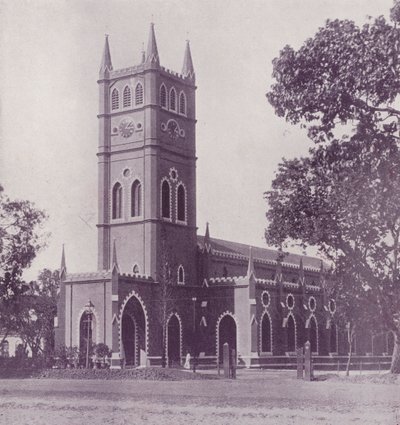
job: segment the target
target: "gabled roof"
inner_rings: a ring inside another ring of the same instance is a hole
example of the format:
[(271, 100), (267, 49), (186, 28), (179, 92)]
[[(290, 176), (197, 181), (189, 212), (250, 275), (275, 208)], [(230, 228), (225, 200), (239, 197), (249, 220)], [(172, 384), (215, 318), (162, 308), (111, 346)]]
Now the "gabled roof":
[[(212, 250), (232, 255), (238, 255), (244, 257), (244, 260), (249, 258), (249, 245), (213, 238), (209, 238), (210, 243)], [(315, 257), (304, 256), (297, 254), (289, 253), (283, 257), (283, 263), (287, 263), (299, 267), (300, 265), (300, 260), (302, 259), (304, 267), (314, 268), (319, 270), (321, 265), (321, 260)], [(279, 253), (277, 250), (252, 246), (252, 255), (254, 260), (277, 261)], [(205, 237), (198, 235), (197, 238), (198, 244), (201, 249), (204, 248), (204, 241)]]

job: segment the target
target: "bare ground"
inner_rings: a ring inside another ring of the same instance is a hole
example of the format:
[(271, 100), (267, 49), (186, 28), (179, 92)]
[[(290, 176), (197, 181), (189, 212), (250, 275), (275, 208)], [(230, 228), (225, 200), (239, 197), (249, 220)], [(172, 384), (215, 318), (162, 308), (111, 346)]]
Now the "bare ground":
[(159, 382), (134, 380), (126, 381), (29, 379), (21, 380), (0, 380), (0, 424), (19, 425), (25, 424), (34, 425), (116, 424), (187, 425), (191, 424), (218, 425), (243, 425), (324, 424), (400, 425), (400, 381), (389, 383), (374, 383), (367, 379), (361, 383), (332, 379), (314, 382), (296, 381), (294, 371), (239, 371), (237, 380), (163, 381)]

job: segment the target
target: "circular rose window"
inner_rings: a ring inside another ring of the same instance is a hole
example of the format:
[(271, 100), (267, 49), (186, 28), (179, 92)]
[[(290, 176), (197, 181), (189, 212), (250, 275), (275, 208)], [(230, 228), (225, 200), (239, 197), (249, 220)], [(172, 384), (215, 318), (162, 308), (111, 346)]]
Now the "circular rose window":
[(295, 299), (294, 301), (294, 296), (292, 294), (288, 294), (286, 300), (286, 304), (289, 309), (291, 309), (294, 307)]
[(264, 307), (268, 307), (270, 303), (270, 296), (268, 292), (264, 290), (261, 296), (261, 300)]
[(309, 299), (308, 303), (309, 309), (313, 312), (315, 311), (316, 307), (316, 300), (312, 295)]
[(130, 171), (127, 167), (125, 170), (124, 168), (123, 175), (125, 177), (129, 177), (130, 173)]

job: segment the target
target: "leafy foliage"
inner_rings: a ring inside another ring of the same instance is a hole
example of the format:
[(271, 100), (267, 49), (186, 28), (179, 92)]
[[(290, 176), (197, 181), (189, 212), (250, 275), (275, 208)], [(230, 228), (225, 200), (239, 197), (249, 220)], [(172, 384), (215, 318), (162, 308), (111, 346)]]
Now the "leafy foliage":
[[(328, 21), (313, 38), (308, 39), (297, 52), (288, 45), (281, 51), (280, 56), (273, 61), (273, 76), (276, 82), (266, 96), (277, 114), (293, 124), (301, 123), (308, 131), (309, 137), (316, 142), (321, 142), (334, 139), (335, 134), (334, 130), (345, 130), (341, 126), (348, 124), (356, 126), (361, 121), (392, 135), (397, 128), (397, 120), (400, 116), (400, 110), (394, 107), (395, 101), (400, 91), (400, 28), (387, 22), (382, 16), (360, 28), (354, 22), (347, 20), (338, 20)], [(392, 20), (398, 19), (399, 11), (399, 3), (392, 10)]]
[(265, 194), (268, 203), (266, 239), (270, 243), (284, 248), (292, 240), (303, 246), (316, 246), (335, 266), (333, 281), (341, 316), (349, 325), (349, 336), (357, 326), (371, 326), (376, 329), (392, 330), (396, 336), (395, 350), (392, 361), (392, 371), (400, 372), (400, 283), (399, 274), (400, 200), (400, 179), (398, 171), (400, 164), (399, 137), (400, 111), (397, 106), (400, 89), (400, 30), (398, 26), (400, 11), (400, 2), (396, 0), (391, 11), (391, 23), (380, 17), (360, 27), (348, 20), (329, 21), (297, 51), (287, 45), (273, 62), (275, 83), (267, 96), (276, 113), (292, 124), (299, 124), (308, 130), (309, 137), (318, 144), (310, 150), (309, 157), (283, 161), (272, 184), (272, 189)]
[(12, 201), (5, 195), (2, 187), (0, 185), (0, 302), (4, 300), (9, 300), (25, 291), (22, 279), (23, 270), (30, 266), (37, 253), (44, 245), (44, 239), (41, 233), (41, 226), (46, 217), (45, 213), (35, 208), (33, 204), (28, 201)]

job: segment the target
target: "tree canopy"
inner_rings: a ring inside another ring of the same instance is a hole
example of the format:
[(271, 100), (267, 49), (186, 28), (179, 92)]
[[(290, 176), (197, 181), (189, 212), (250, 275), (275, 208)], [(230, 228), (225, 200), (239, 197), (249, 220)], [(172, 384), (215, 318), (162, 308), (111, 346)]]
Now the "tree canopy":
[(360, 27), (350, 20), (331, 20), (296, 51), (287, 45), (273, 62), (273, 76), (276, 82), (266, 95), (277, 115), (308, 130), (308, 135), (315, 144), (310, 150), (308, 157), (283, 160), (266, 198), (268, 203), (266, 238), (269, 243), (283, 247), (293, 240), (303, 247), (316, 246), (335, 266), (334, 275), (335, 289), (342, 299), (342, 310), (346, 318), (368, 322), (376, 329), (380, 327), (394, 332), (396, 344), (392, 362), (392, 371), (400, 373), (400, 285), (399, 270), (400, 206), (400, 142), (399, 134), (400, 110), (398, 106), (400, 86), (400, 2), (396, 1), (391, 11), (391, 23), (381, 16)]
[(0, 302), (17, 296), (24, 290), (22, 276), (24, 270), (29, 267), (39, 251), (45, 244), (45, 238), (41, 231), (41, 226), (46, 218), (46, 214), (42, 211), (36, 208), (31, 202), (24, 200), (11, 200), (6, 196), (2, 187), (0, 185)]
[(23, 281), (23, 271), (29, 267), (39, 251), (45, 245), (45, 237), (42, 233), (42, 225), (46, 217), (45, 213), (34, 206), (31, 202), (24, 200), (10, 200), (0, 185), (0, 332), (4, 341), (9, 332), (16, 332), (16, 318), (23, 314), (24, 306), (28, 299), (25, 295), (31, 288)]
[(335, 130), (346, 124), (357, 125), (360, 121), (368, 124), (376, 129), (393, 134), (396, 130), (396, 123), (400, 116), (400, 109), (396, 107), (396, 99), (400, 91), (400, 28), (398, 27), (400, 6), (397, 2), (392, 10), (392, 22), (387, 22), (384, 17), (380, 17), (360, 27), (350, 20), (329, 20), (324, 27), (320, 28), (314, 37), (306, 40), (302, 47), (296, 51), (288, 45), (281, 51), (280, 56), (273, 61), (273, 76), (276, 82), (267, 94), (267, 98), (274, 108), (277, 115), (283, 117), (292, 124), (299, 124), (308, 129), (308, 136), (315, 142), (329, 141), (335, 138)]

